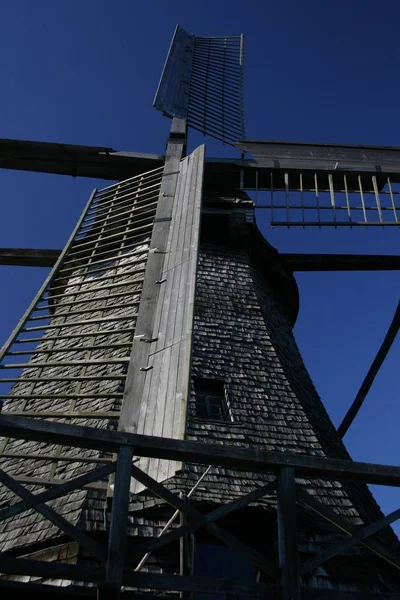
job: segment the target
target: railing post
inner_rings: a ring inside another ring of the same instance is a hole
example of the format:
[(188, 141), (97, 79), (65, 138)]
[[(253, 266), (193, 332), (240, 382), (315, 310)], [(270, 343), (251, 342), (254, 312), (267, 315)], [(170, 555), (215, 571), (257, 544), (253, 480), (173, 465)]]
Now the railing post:
[(125, 559), (125, 554), (127, 537), (128, 515), (130, 485), (133, 455), (134, 451), (132, 446), (121, 445), (118, 453), (116, 471), (114, 485), (114, 494), (112, 502), (112, 507), (110, 528), (108, 546), (108, 555), (106, 567), (106, 574), (105, 585), (99, 588), (99, 598), (111, 598), (115, 599), (120, 596), (123, 579), (123, 574)]
[(279, 550), (279, 559), (281, 600), (300, 600), (300, 582), (297, 539), (296, 508), (295, 470), (291, 467), (282, 467), (277, 479), (278, 542)]

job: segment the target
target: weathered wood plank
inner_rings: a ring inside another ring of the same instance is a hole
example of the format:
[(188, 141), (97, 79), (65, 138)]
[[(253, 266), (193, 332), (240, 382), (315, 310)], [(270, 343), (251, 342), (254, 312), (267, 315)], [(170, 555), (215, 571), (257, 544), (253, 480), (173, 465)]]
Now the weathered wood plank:
[(340, 542), (327, 548), (314, 557), (310, 559), (301, 565), (300, 570), (302, 575), (310, 572), (314, 570), (320, 565), (358, 543), (380, 531), (400, 518), (400, 508), (385, 517), (372, 524), (362, 527), (357, 528), (355, 532)]
[[(204, 148), (200, 147), (180, 163), (180, 171), (174, 196), (170, 229), (166, 246), (167, 252), (161, 276), (163, 290), (158, 297), (154, 323), (151, 339), (156, 340), (151, 344), (148, 360), (153, 370), (148, 377), (149, 385), (145, 385), (137, 426), (137, 432), (170, 438), (183, 436), (184, 430), (181, 423), (186, 421), (186, 404), (188, 395), (194, 299), (194, 285), (190, 283), (195, 280), (198, 254), (198, 233), (200, 218), (204, 157)], [(142, 460), (140, 466), (158, 481), (174, 475), (177, 467), (176, 463), (152, 459)], [(134, 485), (131, 490), (136, 493), (143, 488)], [(174, 381), (175, 389), (168, 383)], [(193, 300), (190, 295), (193, 286)]]
[(144, 543), (135, 551), (134, 555), (140, 555), (151, 552), (167, 545), (178, 539), (183, 535), (197, 531), (200, 528), (224, 518), (256, 501), (270, 492), (275, 491), (276, 487), (275, 481), (252, 491), (246, 495), (239, 498), (231, 503), (222, 506), (194, 521), (193, 520), (188, 524), (163, 535), (153, 540)]
[(257, 165), (264, 168), (299, 169), (341, 171), (346, 170), (359, 172), (368, 171), (377, 173), (400, 172), (400, 149), (395, 147), (365, 146), (315, 143), (279, 142), (265, 140), (242, 140), (235, 145), (243, 151), (252, 155)]
[(58, 562), (49, 562), (20, 558), (16, 558), (3, 555), (0, 555), (0, 572), (9, 574), (41, 577), (46, 578), (56, 578), (77, 581), (98, 583), (104, 581), (105, 573), (105, 568), (97, 567), (99, 568), (69, 564), (65, 564)]
[(62, 250), (44, 249), (7, 248), (0, 248), (0, 265), (24, 266), (41, 267), (52, 267), (56, 262)]
[(118, 455), (116, 473), (114, 483), (114, 490), (108, 546), (108, 554), (106, 568), (106, 585), (113, 590), (114, 597), (118, 597), (120, 594), (123, 578), (128, 521), (129, 491), (130, 490), (131, 470), (133, 455), (133, 448), (130, 446), (121, 446)]
[(370, 463), (366, 463), (282, 452), (273, 452), (247, 448), (149, 436), (53, 422), (0, 415), (0, 434), (18, 439), (34, 440), (113, 452), (117, 452), (120, 445), (133, 445), (137, 456), (147, 456), (153, 458), (163, 458), (209, 465), (219, 465), (240, 470), (269, 473), (279, 471), (281, 467), (290, 466), (296, 468), (296, 477), (317, 478), (328, 480), (349, 480), (393, 486), (400, 486), (400, 467)]
[(282, 468), (277, 478), (277, 493), (278, 533), (278, 545), (280, 576), (280, 595), (282, 600), (300, 600), (300, 581), (298, 552), (297, 529), (297, 518), (295, 473), (292, 467)]
[(16, 494), (23, 499), (34, 503), (34, 509), (55, 525), (67, 535), (79, 543), (89, 552), (104, 561), (107, 555), (106, 550), (97, 542), (85, 533), (70, 523), (50, 507), (43, 503), (35, 503), (35, 496), (6, 473), (0, 469), (0, 482)]
[[(213, 523), (206, 525), (207, 530), (220, 540), (243, 556), (257, 567), (273, 577), (275, 576), (275, 566), (256, 551), (242, 542), (232, 534)], [(132, 476), (143, 484), (143, 485), (177, 509), (181, 511), (191, 519), (198, 520), (203, 517), (202, 513), (189, 504), (186, 503), (162, 485), (150, 477), (134, 465), (132, 465)]]
[(231, 594), (240, 597), (248, 595), (272, 600), (276, 598), (274, 594), (275, 590), (274, 586), (262, 583), (242, 581), (238, 581), (230, 579), (218, 579), (205, 577), (164, 575), (138, 572), (130, 572), (125, 575), (124, 580), (125, 584), (130, 586), (150, 589), (171, 590), (187, 592), (197, 592), (217, 594)]
[(76, 489), (82, 488), (89, 483), (107, 476), (115, 471), (115, 463), (112, 463), (100, 468), (92, 470), (79, 477), (76, 477), (57, 486), (38, 494), (32, 496), (33, 497), (14, 504), (0, 511), (0, 521), (17, 515), (24, 511), (34, 507), (37, 503), (44, 503), (56, 499), (73, 490)]
[[(297, 490), (297, 498), (303, 505), (317, 513), (340, 530), (341, 531), (346, 533), (349, 535), (354, 534), (358, 531), (358, 527), (339, 515), (332, 509), (328, 506), (326, 506), (298, 487)], [(395, 567), (400, 570), (400, 556), (385, 545), (374, 539), (369, 539), (366, 541), (359, 542), (375, 554), (384, 558)]]
[(400, 256), (390, 255), (358, 255), (336, 254), (321, 254), (281, 253), (280, 255), (290, 269), (294, 271), (312, 272), (317, 271), (364, 271), (387, 270), (400, 270)]
[(348, 410), (342, 422), (339, 426), (337, 431), (341, 437), (344, 437), (358, 413), (373, 383), (375, 378), (387, 355), (395, 339), (400, 328), (400, 300), (399, 302), (391, 323), (385, 337), (361, 386), (352, 404)]

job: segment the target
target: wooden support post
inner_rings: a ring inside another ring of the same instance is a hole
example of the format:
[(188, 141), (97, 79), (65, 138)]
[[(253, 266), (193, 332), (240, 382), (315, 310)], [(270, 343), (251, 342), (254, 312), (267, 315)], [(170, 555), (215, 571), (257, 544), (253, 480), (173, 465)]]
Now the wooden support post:
[(122, 445), (118, 453), (116, 473), (114, 484), (114, 490), (108, 548), (108, 557), (106, 567), (106, 572), (105, 585), (99, 588), (99, 598), (117, 598), (120, 596), (123, 577), (123, 573), (125, 558), (125, 553), (127, 534), (128, 516), (129, 496), (132, 464), (133, 458), (133, 447)]
[[(191, 568), (191, 551), (190, 535), (184, 534), (180, 539), (180, 575), (192, 575)], [(188, 524), (188, 518), (186, 513), (182, 512), (180, 514), (180, 522), (181, 528)], [(180, 592), (180, 597), (182, 598), (189, 599), (191, 595), (187, 592)], [(181, 500), (187, 504), (189, 504), (189, 500), (184, 494), (180, 494), (179, 496)]]
[(296, 505), (295, 470), (291, 467), (283, 467), (280, 472), (277, 481), (278, 513), (278, 536), (281, 600), (300, 600), (300, 583), (297, 538), (296, 513)]

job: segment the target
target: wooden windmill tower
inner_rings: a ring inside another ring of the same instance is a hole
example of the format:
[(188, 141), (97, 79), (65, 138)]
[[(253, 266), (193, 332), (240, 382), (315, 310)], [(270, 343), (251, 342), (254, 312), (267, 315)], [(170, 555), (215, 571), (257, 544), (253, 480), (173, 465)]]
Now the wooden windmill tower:
[[(372, 257), (281, 255), (258, 233), (253, 208), (269, 207), (273, 225), (398, 225), (395, 183), (400, 182), (400, 149), (244, 141), (242, 101), (243, 37), (199, 38), (176, 28), (155, 99), (155, 107), (173, 119), (165, 155), (123, 154), (110, 149), (22, 142), (2, 141), (3, 167), (72, 174), (117, 180), (91, 196), (67, 244), (58, 256), (45, 251), (2, 251), (2, 263), (56, 264), (1, 352), (2, 398), (0, 465), (0, 585), (6, 594), (77, 597), (143, 597), (167, 596), (305, 599), (400, 598), (400, 549), (390, 525), (400, 513), (383, 516), (365, 484), (400, 485), (400, 468), (352, 462), (341, 441), (398, 329), (398, 314), (355, 402), (338, 431), (333, 426), (305, 368), (291, 331), (298, 312), (298, 295), (293, 273), (295, 269), (370, 268), (399, 268), (399, 261)], [(239, 147), (241, 159), (206, 159), (204, 145), (186, 156), (187, 126)]]

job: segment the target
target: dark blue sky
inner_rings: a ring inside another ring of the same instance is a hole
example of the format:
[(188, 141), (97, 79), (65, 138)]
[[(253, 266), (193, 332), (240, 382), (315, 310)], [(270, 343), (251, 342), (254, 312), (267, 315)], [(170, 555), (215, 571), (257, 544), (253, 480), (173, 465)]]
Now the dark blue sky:
[[(200, 36), (245, 33), (245, 113), (247, 137), (260, 139), (400, 145), (400, 45), (398, 39), (400, 5), (398, 1), (345, 0), (218, 1), (189, 2), (154, 0), (150, 2), (87, 0), (64, 3), (47, 0), (16, 0), (2, 3), (0, 29), (1, 92), (0, 97), (0, 137), (108, 146), (121, 150), (163, 153), (169, 123), (151, 105), (169, 43), (176, 23)], [(389, 324), (399, 298), (400, 282), (398, 273), (304, 274), (297, 277), (300, 289), (301, 309), (295, 333), (306, 363), (325, 404), (337, 426), (352, 401)], [(0, 246), (58, 248), (64, 244), (93, 187), (103, 187), (105, 182), (49, 175), (0, 171)], [(345, 440), (354, 459), (397, 465), (400, 447), (398, 369), (400, 344), (397, 340), (360, 414)], [(271, 243), (284, 252), (321, 252), (400, 253), (398, 230), (270, 230), (263, 214), (258, 223)], [(2, 342), (17, 323), (47, 272), (43, 269), (1, 267), (2, 294), (0, 298), (0, 337)], [(385, 512), (400, 506), (399, 489), (373, 488)], [(208, 156), (225, 155), (231, 152), (213, 140), (207, 140)], [(194, 133), (189, 141), (192, 147), (204, 139)]]

